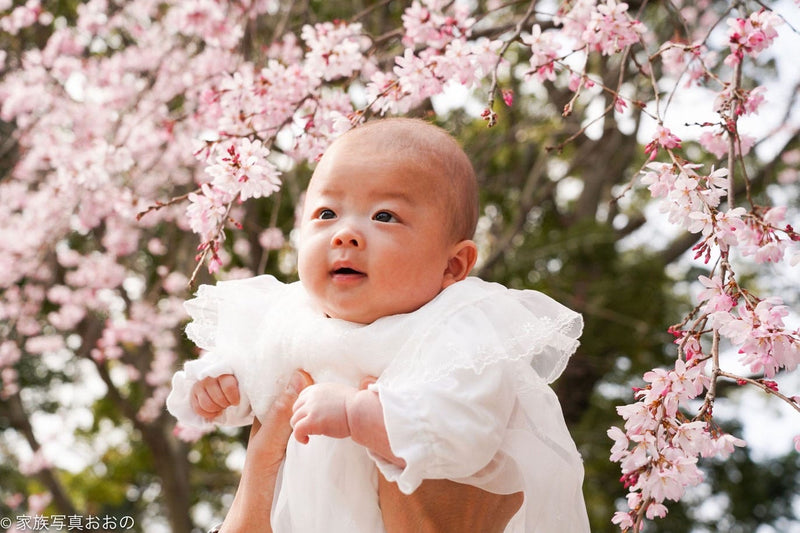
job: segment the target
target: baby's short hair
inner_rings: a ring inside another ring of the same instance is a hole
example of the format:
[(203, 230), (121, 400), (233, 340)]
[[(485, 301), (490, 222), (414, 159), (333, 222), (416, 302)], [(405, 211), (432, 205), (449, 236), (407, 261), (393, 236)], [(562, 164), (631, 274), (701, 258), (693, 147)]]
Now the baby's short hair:
[(421, 119), (407, 118), (386, 118), (368, 121), (345, 133), (342, 137), (356, 141), (360, 138), (368, 139), (371, 144), (386, 147), (387, 154), (412, 157), (414, 161), (432, 174), (446, 179), (443, 202), (449, 216), (453, 238), (458, 241), (473, 238), (477, 223), (479, 206), (477, 181), (474, 169), (468, 157), (458, 142), (444, 129)]

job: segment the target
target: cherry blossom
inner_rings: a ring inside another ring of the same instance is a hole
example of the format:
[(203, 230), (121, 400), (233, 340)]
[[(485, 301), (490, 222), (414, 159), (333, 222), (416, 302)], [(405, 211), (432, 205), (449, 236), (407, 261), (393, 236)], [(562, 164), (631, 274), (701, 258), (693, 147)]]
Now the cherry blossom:
[(731, 54), (726, 59), (726, 63), (733, 64), (740, 62), (744, 55), (756, 56), (771, 45), (777, 35), (776, 27), (783, 23), (781, 18), (770, 10), (762, 8), (760, 11), (753, 13), (747, 18), (728, 19), (727, 23), (729, 27), (728, 36)]
[(523, 43), (531, 47), (532, 54), (530, 60), (531, 69), (528, 75), (532, 76), (535, 75), (539, 81), (549, 80), (551, 81), (555, 80), (555, 71), (554, 64), (560, 55), (560, 45), (554, 40), (555, 34), (550, 32), (543, 33), (540, 26), (537, 24), (533, 26), (530, 34), (523, 34), (522, 39)]
[(590, 18), (581, 36), (582, 40), (594, 49), (608, 55), (618, 52), (639, 41), (644, 30), (643, 24), (628, 14), (628, 4), (622, 2), (618, 3), (614, 0), (608, 0), (604, 3), (599, 3), (591, 13)]
[[(206, 172), (214, 178), (210, 185), (222, 191), (231, 197), (238, 197), (243, 200), (268, 196), (280, 188), (280, 181), (277, 169), (268, 161), (269, 149), (263, 146), (260, 140), (251, 141), (247, 138), (243, 138), (231, 143), (225, 151), (217, 156), (214, 164), (206, 168)], [(217, 145), (218, 151), (221, 146)]]
[(308, 74), (314, 73), (327, 81), (349, 76), (360, 69), (363, 63), (363, 53), (369, 45), (369, 41), (362, 33), (362, 29), (360, 24), (345, 25), (326, 22), (311, 26), (307, 25), (302, 29), (301, 37), (309, 48), (305, 58), (305, 69)]
[(658, 150), (659, 146), (668, 149), (676, 149), (681, 147), (681, 141), (678, 137), (671, 133), (669, 129), (659, 125), (654, 136), (652, 141), (645, 146), (645, 153), (650, 154), (650, 159), (653, 160), (658, 154)]

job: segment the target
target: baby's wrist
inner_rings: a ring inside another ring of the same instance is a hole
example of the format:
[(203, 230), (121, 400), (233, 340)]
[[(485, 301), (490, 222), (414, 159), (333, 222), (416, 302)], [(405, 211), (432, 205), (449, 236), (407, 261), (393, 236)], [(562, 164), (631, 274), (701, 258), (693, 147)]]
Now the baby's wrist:
[(347, 427), (348, 436), (352, 438), (354, 434), (353, 429), (359, 427), (359, 423), (360, 411), (361, 411), (359, 394), (361, 391), (354, 389), (346, 394), (344, 405), (345, 423)]
[(369, 431), (369, 416), (370, 408), (369, 404), (373, 399), (374, 393), (366, 390), (354, 390), (346, 396), (345, 405), (346, 421), (350, 437), (357, 442), (359, 442), (365, 431)]

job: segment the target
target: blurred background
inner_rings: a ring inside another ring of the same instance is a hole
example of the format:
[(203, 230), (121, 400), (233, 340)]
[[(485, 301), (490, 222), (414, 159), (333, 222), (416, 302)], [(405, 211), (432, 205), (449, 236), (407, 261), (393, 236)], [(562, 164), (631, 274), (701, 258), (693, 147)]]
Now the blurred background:
[[(182, 333), (200, 239), (186, 216), (189, 195), (209, 180), (199, 156), (221, 129), (247, 121), (208, 100), (248, 83), (229, 74), (260, 69), (280, 54), (272, 45), (318, 21), (360, 21), (375, 68), (389, 70), (402, 51), (403, 15), (411, 3), (391, 1), (154, 2), (74, 1), (13, 2), (0, 1), (0, 433), (0, 516), (14, 519), (23, 515), (102, 517), (133, 518), (132, 531), (185, 533), (204, 530), (223, 517), (238, 480), (247, 431), (221, 430), (202, 436), (178, 431), (163, 406), (172, 372), (198, 352)], [(429, 118), (455, 134), (471, 157), (480, 181), (482, 214), (476, 239), (482, 252), (475, 275), (513, 287), (540, 290), (583, 314), (586, 324), (580, 349), (555, 387), (586, 466), (585, 494), (594, 533), (616, 531), (610, 517), (626, 503), (618, 465), (609, 461), (608, 427), (623, 425), (614, 407), (633, 402), (632, 387), (641, 387), (645, 370), (674, 364), (675, 348), (666, 330), (694, 307), (695, 280), (709, 268), (691, 257), (698, 236), (675, 230), (637, 179), (654, 131), (652, 83), (638, 74), (662, 41), (691, 42), (700, 31), (710, 48), (725, 49), (723, 17), (746, 4), (723, 1), (644, 3), (634, 0), (628, 10), (648, 26), (645, 42), (627, 53), (588, 56), (585, 73), (600, 83), (573, 100), (568, 71), (545, 81), (527, 76), (531, 51), (510, 46), (497, 75), (512, 104), (496, 103), (497, 124), (490, 129), (482, 117), (491, 80), (488, 75), (470, 91), (455, 84), (408, 107), (405, 114)], [(704, 461), (706, 480), (646, 529), (653, 532), (800, 532), (800, 457), (791, 444), (800, 424), (797, 413), (758, 392), (723, 383), (715, 414), (723, 429), (750, 442), (725, 461)], [(796, 215), (800, 202), (800, 112), (796, 99), (800, 75), (795, 56), (800, 49), (798, 5), (788, 1), (762, 3), (787, 18), (777, 42), (761, 59), (746, 63), (744, 84), (768, 86), (769, 108), (739, 126), (756, 140), (744, 160), (754, 203), (785, 206)], [(314, 163), (293, 156), (290, 141), (277, 136), (269, 158), (282, 173), (279, 192), (232, 205), (218, 253), (222, 268), (214, 275), (200, 267), (197, 283), (268, 273), (288, 282), (296, 279), (293, 232), (296, 209)], [(701, 86), (678, 92), (687, 79), (651, 63), (663, 97), (670, 93), (670, 126), (691, 158), (709, 168), (721, 161), (698, 145), (699, 124), (719, 120), (713, 109), (714, 90)], [(504, 38), (522, 21), (552, 29), (555, 15), (578, 3), (540, 3), (475, 1), (475, 38)], [(790, 308), (800, 309), (798, 268), (740, 264), (736, 272), (754, 291), (780, 295)], [(369, 105), (364, 71), (321, 83), (355, 110)], [(299, 117), (314, 117), (314, 110), (297, 103), (293, 134), (303, 137)], [(800, 391), (797, 375), (780, 380), (781, 390)], [(612, 111), (618, 93), (629, 104)], [(264, 92), (285, 90), (265, 81)]]

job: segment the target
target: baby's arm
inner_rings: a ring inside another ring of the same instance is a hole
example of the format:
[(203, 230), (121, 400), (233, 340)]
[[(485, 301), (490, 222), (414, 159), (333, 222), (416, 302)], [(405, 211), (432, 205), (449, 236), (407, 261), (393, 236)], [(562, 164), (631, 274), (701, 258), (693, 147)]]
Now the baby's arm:
[(215, 377), (207, 377), (195, 383), (192, 387), (190, 401), (191, 407), (196, 414), (207, 420), (212, 420), (218, 417), (228, 406), (238, 405), (240, 401), (238, 382), (235, 376), (231, 374), (225, 374)]
[(369, 382), (365, 382), (361, 389), (334, 383), (315, 384), (303, 390), (295, 403), (291, 422), (296, 439), (302, 443), (307, 443), (310, 435), (324, 435), (335, 438), (350, 438), (384, 460), (403, 468), (406, 463), (392, 453), (384, 421), (382, 408), (378, 394), (365, 388)]

